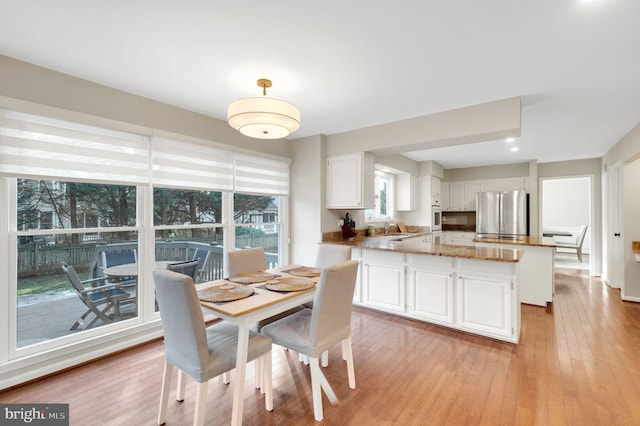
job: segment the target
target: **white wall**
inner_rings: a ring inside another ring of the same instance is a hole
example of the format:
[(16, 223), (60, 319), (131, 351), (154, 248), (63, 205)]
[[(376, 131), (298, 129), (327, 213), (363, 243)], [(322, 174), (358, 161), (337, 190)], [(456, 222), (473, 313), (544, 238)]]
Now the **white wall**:
[(290, 259), (292, 263), (304, 265), (314, 265), (318, 244), (321, 240), (323, 218), (325, 210), (325, 168), (324, 143), (322, 135), (297, 140), (292, 144), (291, 187), (291, 213), (290, 218), (291, 230)]
[(623, 295), (627, 300), (631, 299), (636, 301), (640, 301), (640, 262), (635, 261), (634, 253), (631, 251), (632, 241), (640, 241), (640, 160), (636, 160), (624, 165), (623, 171), (623, 193), (624, 205), (623, 209), (624, 215), (623, 235), (624, 247), (624, 280)]

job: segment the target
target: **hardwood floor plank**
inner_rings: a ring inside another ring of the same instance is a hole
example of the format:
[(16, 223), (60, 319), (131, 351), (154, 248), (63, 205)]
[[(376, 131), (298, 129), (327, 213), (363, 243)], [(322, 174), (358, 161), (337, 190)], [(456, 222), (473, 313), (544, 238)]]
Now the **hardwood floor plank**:
[[(352, 330), (357, 389), (350, 389), (340, 346), (331, 347), (329, 367), (322, 369), (340, 400), (334, 407), (323, 396), (325, 425), (509, 425), (640, 424), (640, 304), (620, 301), (620, 290), (609, 288), (598, 279), (581, 272), (559, 269), (556, 273), (556, 292), (553, 303), (548, 308), (522, 305), (522, 330), (520, 344), (513, 345), (361, 308), (354, 308)], [(71, 425), (103, 425), (156, 424), (164, 351), (163, 343), (158, 340), (31, 383), (0, 392), (2, 403), (70, 403)], [(314, 424), (309, 368), (298, 361), (297, 353), (273, 347), (274, 412), (264, 410), (264, 396), (254, 387), (253, 366), (247, 369), (244, 424), (279, 425)], [(206, 410), (206, 425), (224, 425), (230, 422), (234, 376), (228, 386), (215, 379), (210, 382)], [(175, 402), (175, 376), (169, 398), (167, 425), (189, 424), (193, 417), (195, 386), (188, 382), (185, 402)]]

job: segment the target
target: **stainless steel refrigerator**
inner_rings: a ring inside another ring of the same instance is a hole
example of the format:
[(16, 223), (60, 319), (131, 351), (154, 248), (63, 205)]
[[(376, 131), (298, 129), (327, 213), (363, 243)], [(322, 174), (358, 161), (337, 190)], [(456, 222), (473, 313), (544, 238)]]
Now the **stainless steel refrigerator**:
[(506, 191), (502, 192), (479, 192), (476, 196), (476, 231), (477, 237), (510, 238), (516, 238), (529, 235), (529, 195), (524, 191)]

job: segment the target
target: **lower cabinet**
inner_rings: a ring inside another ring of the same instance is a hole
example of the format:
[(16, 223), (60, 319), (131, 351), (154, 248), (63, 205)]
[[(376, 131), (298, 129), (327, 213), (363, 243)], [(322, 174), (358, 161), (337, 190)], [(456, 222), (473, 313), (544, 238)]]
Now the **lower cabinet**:
[(461, 326), (468, 330), (475, 330), (483, 333), (496, 334), (507, 337), (512, 335), (511, 307), (512, 281), (503, 279), (491, 279), (484, 277), (475, 277), (471, 274), (458, 275), (458, 288), (460, 295), (458, 301), (459, 305), (458, 309), (460, 314), (459, 322)]
[(398, 253), (368, 250), (364, 250), (363, 256), (362, 293), (362, 303), (368, 306), (378, 308), (382, 310), (396, 312), (405, 312), (405, 280), (404, 253)]
[(416, 255), (411, 257), (412, 265), (408, 272), (408, 285), (409, 289), (408, 296), (407, 313), (416, 318), (447, 324), (454, 324), (454, 291), (452, 263), (450, 258), (437, 258), (429, 259), (422, 255), (426, 259), (416, 259)]
[(392, 313), (517, 344), (520, 328), (520, 304), (518, 300), (518, 263), (500, 262), (404, 253), (363, 249), (362, 254), (362, 266), (360, 300), (354, 302), (373, 309)]

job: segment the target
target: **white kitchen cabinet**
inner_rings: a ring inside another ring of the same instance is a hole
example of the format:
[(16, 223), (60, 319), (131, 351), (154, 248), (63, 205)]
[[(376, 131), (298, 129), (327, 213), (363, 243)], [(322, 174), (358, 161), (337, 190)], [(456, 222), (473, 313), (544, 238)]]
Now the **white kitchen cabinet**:
[(473, 232), (447, 231), (443, 231), (441, 235), (441, 244), (460, 245), (466, 245), (471, 246), (475, 244), (474, 240), (477, 234)]
[(477, 275), (472, 272), (468, 272), (458, 276), (458, 290), (459, 296), (458, 300), (459, 324), (466, 329), (489, 334), (510, 337), (515, 334), (511, 312), (514, 290), (512, 281), (503, 277), (493, 277), (481, 275)]
[(528, 177), (517, 177), (513, 178), (507, 178), (501, 179), (501, 191), (508, 191), (521, 190), (528, 191), (527, 185), (528, 181)]
[(374, 207), (374, 189), (375, 173), (374, 154), (362, 152), (358, 153), (332, 156), (327, 156), (326, 181), (326, 187), (327, 209), (362, 209)]
[(411, 266), (408, 276), (408, 284), (409, 290), (407, 312), (413, 317), (447, 325), (454, 323), (454, 276), (451, 258), (440, 258), (421, 256), (412, 256), (409, 262)]
[(415, 210), (417, 207), (418, 198), (417, 191), (417, 177), (409, 174), (403, 174), (401, 175), (396, 175), (396, 210), (401, 211), (408, 211)]
[(362, 303), (363, 305), (386, 311), (403, 313), (405, 310), (405, 278), (404, 253), (387, 252), (372, 250), (364, 250), (363, 254), (362, 295)]
[(518, 296), (519, 269), (518, 263), (504, 262), (415, 254), (407, 254), (391, 251), (362, 249), (362, 301), (356, 303), (377, 310), (441, 325), (447, 327), (514, 343), (518, 342), (521, 317)]
[(450, 201), (450, 182), (441, 182), (441, 207), (443, 211), (449, 211), (451, 210)]
[(502, 180), (500, 179), (487, 179), (479, 181), (480, 187), (478, 192), (486, 192), (501, 191), (502, 189)]
[(463, 211), (476, 211), (476, 195), (479, 190), (479, 181), (466, 181), (464, 187), (464, 204)]
[(464, 210), (465, 202), (465, 182), (450, 182), (449, 185), (450, 190), (449, 205), (449, 210), (454, 211), (460, 211)]
[(441, 179), (435, 176), (430, 176), (431, 197), (430, 195), (431, 201), (431, 206), (442, 206), (442, 198), (441, 189), (442, 191)]
[(453, 211), (475, 211), (476, 207), (475, 205), (476, 201), (476, 194), (479, 190), (479, 181), (461, 181), (457, 182), (448, 182), (449, 190), (448, 208), (442, 210)]

